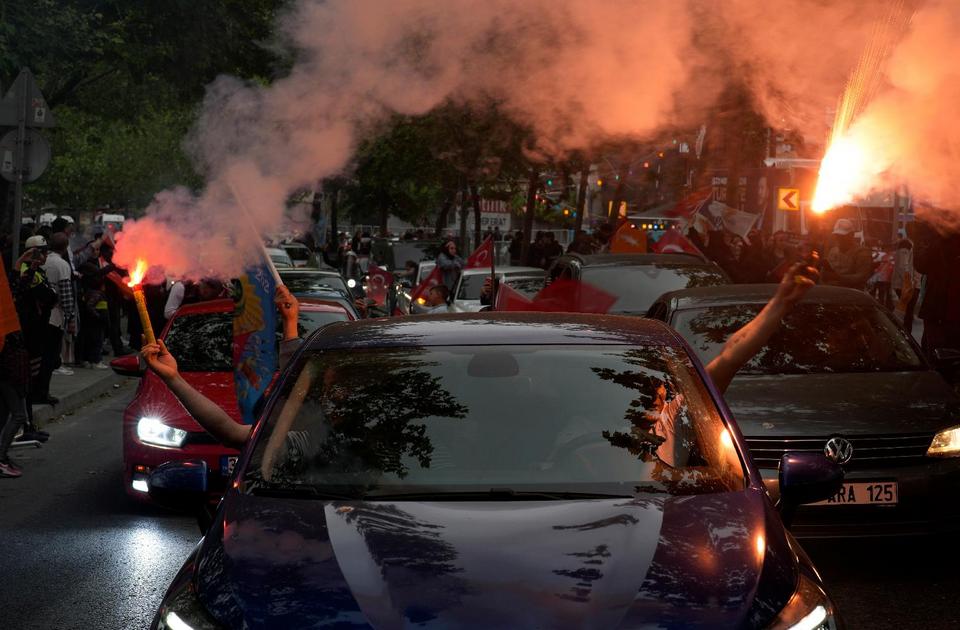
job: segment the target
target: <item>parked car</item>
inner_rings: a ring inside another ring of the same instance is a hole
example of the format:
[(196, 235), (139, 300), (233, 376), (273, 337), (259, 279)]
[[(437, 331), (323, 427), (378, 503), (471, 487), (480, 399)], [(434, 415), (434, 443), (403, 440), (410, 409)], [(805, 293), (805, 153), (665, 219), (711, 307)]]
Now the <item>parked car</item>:
[(312, 253), (310, 249), (304, 244), (296, 242), (288, 242), (279, 244), (279, 249), (285, 250), (291, 260), (293, 267), (299, 268), (308, 266)]
[(269, 247), (265, 248), (266, 254), (277, 269), (286, 268), (293, 268), (294, 266), (293, 262), (288, 253), (281, 248)]
[[(138, 391), (123, 413), (123, 467), (124, 487), (128, 495), (140, 501), (147, 501), (147, 477), (151, 470), (168, 461), (202, 460), (210, 472), (209, 493), (217, 496), (222, 492), (226, 478), (236, 461), (237, 451), (220, 445), (196, 423), (156, 374), (143, 371), (138, 356), (129, 355), (112, 360), (111, 366), (117, 374), (142, 376)], [(184, 379), (193, 387), (223, 408), (235, 421), (241, 422), (235, 393), (232, 357), (232, 323), (233, 301), (226, 299), (181, 306), (160, 335), (177, 362)], [(305, 335), (331, 322), (357, 319), (356, 313), (336, 303), (318, 299), (301, 299), (300, 304), (299, 329)]]
[[(601, 628), (836, 628), (838, 614), (809, 559), (788, 533), (720, 396), (678, 336), (664, 324), (641, 318), (539, 313), (486, 313), (368, 320), (328, 326), (308, 339), (283, 373), (243, 454), (213, 522), (174, 580), (157, 612), (153, 628), (350, 627)], [(783, 508), (833, 496), (843, 477), (839, 467), (818, 453), (785, 455), (781, 465)], [(179, 461), (151, 472), (150, 493), (167, 505), (189, 506), (209, 483), (206, 467)]]
[(347, 297), (352, 295), (352, 289), (339, 271), (331, 270), (302, 268), (298, 269), (289, 268), (278, 270), (282, 281), (294, 295), (304, 295), (327, 294), (331, 292), (339, 293)]
[[(772, 494), (776, 495), (778, 465), (785, 453), (825, 453), (846, 469), (846, 482), (835, 498), (798, 510), (795, 531), (802, 536), (825, 536), (917, 533), (955, 528), (960, 522), (960, 509), (952, 499), (960, 488), (960, 399), (889, 313), (863, 291), (821, 286), (813, 288), (784, 321), (782, 330), (741, 370), (724, 395), (745, 435), (750, 452)], [(662, 296), (651, 308), (649, 316), (672, 324), (705, 363), (713, 359), (730, 336), (755, 316), (776, 290), (775, 285), (739, 285), (677, 291)]]
[[(454, 292), (450, 308), (451, 312), (478, 312), (485, 306), (481, 304), (481, 291), (485, 280), (491, 276), (489, 268), (475, 268), (463, 270)], [(508, 285), (526, 296), (531, 298), (545, 286), (545, 273), (542, 269), (534, 267), (505, 266), (496, 268), (495, 272), (499, 283)]]
[(617, 297), (617, 301), (608, 312), (615, 314), (644, 315), (656, 299), (665, 292), (687, 288), (730, 284), (730, 279), (719, 266), (701, 257), (687, 254), (597, 254), (591, 255), (567, 254), (557, 259), (548, 272), (549, 281), (561, 278), (580, 280)]
[(438, 239), (424, 240), (404, 240), (392, 238), (375, 237), (371, 242), (371, 258), (374, 264), (391, 272), (395, 272), (404, 268), (407, 261), (419, 262), (435, 260), (439, 253), (443, 241)]

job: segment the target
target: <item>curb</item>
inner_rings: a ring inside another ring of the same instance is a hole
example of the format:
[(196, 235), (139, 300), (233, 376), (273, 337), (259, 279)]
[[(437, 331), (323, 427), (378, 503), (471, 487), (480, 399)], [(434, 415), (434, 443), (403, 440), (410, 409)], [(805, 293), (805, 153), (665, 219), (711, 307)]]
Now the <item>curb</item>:
[(114, 387), (133, 379), (115, 374), (111, 374), (82, 389), (67, 394), (60, 397), (60, 401), (56, 406), (46, 405), (33, 405), (33, 419), (36, 426), (41, 428), (52, 420), (61, 416), (71, 414), (84, 405), (97, 398), (113, 391)]

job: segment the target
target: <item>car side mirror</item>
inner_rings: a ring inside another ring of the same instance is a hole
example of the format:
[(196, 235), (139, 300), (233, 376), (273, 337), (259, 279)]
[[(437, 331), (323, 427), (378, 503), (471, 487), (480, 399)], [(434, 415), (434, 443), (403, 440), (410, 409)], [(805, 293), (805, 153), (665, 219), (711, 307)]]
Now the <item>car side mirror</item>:
[(110, 366), (115, 373), (122, 376), (143, 377), (145, 367), (141, 362), (141, 357), (137, 354), (132, 354), (113, 359), (110, 363)]
[(823, 454), (815, 453), (788, 452), (781, 457), (778, 473), (779, 481), (781, 517), (788, 527), (796, 507), (803, 504), (813, 503), (831, 498), (840, 491), (844, 477), (844, 472), (840, 465), (826, 458)]
[(151, 499), (159, 505), (176, 511), (195, 512), (201, 510), (208, 500), (208, 473), (206, 463), (202, 458), (164, 463), (151, 472), (148, 479), (148, 492)]

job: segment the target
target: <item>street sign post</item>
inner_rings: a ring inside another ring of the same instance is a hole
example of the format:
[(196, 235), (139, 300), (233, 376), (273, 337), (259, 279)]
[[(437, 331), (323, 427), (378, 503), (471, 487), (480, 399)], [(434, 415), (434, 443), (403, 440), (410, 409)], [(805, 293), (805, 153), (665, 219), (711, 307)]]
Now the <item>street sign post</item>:
[(22, 215), (23, 183), (34, 181), (45, 170), (50, 158), (50, 146), (33, 128), (50, 128), (55, 126), (55, 120), (42, 93), (36, 83), (29, 69), (24, 67), (0, 103), (0, 126), (15, 126), (16, 130), (9, 133), (0, 141), (0, 176), (14, 183), (13, 237), (12, 242), (11, 261), (15, 261), (19, 254), (19, 233)]
[(778, 188), (777, 199), (777, 209), (785, 211), (799, 211), (800, 207), (800, 190), (797, 188)]

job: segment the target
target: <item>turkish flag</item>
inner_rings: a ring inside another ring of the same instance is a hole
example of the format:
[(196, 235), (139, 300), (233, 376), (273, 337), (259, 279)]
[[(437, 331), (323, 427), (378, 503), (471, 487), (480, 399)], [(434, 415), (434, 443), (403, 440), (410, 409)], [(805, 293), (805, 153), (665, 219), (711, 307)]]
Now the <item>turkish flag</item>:
[[(2, 348), (6, 335), (15, 331), (20, 330), (20, 325), (11, 290), (7, 281), (8, 276), (1, 260), (0, 261), (0, 348)], [(34, 279), (31, 274), (30, 281)]]
[(657, 253), (686, 253), (703, 256), (702, 252), (694, 245), (677, 229), (669, 229), (653, 245), (653, 251)]
[(611, 240), (610, 249), (610, 253), (647, 253), (647, 234), (645, 230), (636, 228), (634, 224), (626, 221), (617, 231)]
[(501, 283), (498, 287), (494, 310), (499, 311), (530, 311), (537, 310), (533, 302), (525, 296), (505, 283)]
[(394, 283), (394, 276), (386, 270), (372, 264), (368, 269), (367, 291), (368, 297), (372, 298), (379, 306), (385, 304), (387, 295), (388, 288)]
[(410, 308), (412, 313), (413, 307), (417, 300), (421, 297), (431, 288), (440, 284), (442, 280), (441, 271), (439, 267), (435, 267), (427, 277), (419, 284), (411, 295), (411, 299)]
[(487, 237), (475, 251), (470, 255), (465, 264), (465, 268), (468, 269), (493, 266), (493, 242), (492, 237)]
[(560, 279), (553, 282), (538, 293), (533, 300), (535, 310), (547, 312), (571, 312), (605, 314), (618, 301), (617, 297), (582, 281), (567, 279)]

